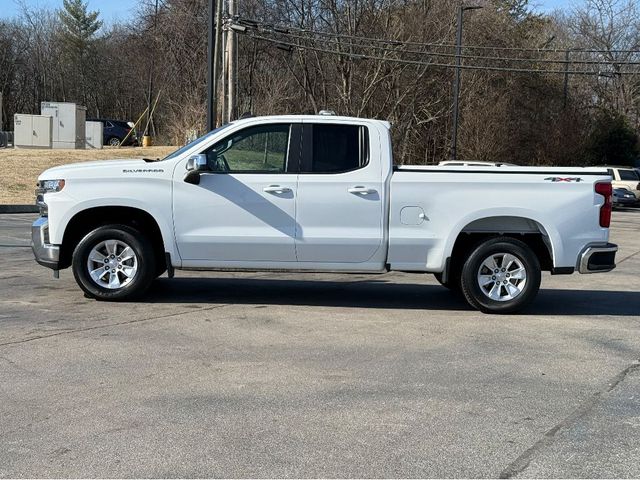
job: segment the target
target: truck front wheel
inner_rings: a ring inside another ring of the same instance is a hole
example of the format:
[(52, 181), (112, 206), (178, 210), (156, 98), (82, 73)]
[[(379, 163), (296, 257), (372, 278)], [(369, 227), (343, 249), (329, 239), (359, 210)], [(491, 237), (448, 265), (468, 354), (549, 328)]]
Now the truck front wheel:
[(152, 244), (142, 233), (128, 226), (122, 225), (108, 225), (97, 228), (89, 233), (79, 242), (74, 251), (72, 259), (72, 268), (76, 281), (87, 296), (101, 300), (127, 300), (140, 295), (145, 292), (155, 277), (156, 263)]
[(524, 242), (508, 237), (499, 237), (485, 241), (477, 246), (466, 259), (462, 270), (461, 285), (463, 294), (470, 305), (479, 310), (486, 313), (512, 313), (521, 309), (531, 302), (536, 296), (540, 286), (541, 276), (541, 269), (539, 261), (535, 254)]

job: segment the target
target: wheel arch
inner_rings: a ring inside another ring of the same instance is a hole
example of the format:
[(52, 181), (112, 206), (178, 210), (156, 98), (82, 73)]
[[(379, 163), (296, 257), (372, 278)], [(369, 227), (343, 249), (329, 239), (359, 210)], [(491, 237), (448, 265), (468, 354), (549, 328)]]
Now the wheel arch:
[(69, 219), (64, 229), (60, 253), (60, 269), (67, 268), (71, 265), (71, 259), (76, 245), (89, 232), (103, 225), (114, 224), (120, 224), (130, 226), (148, 235), (153, 244), (156, 261), (165, 264), (165, 252), (173, 253), (171, 236), (167, 237), (167, 226), (158, 221), (152, 214), (142, 208), (120, 205), (109, 205), (89, 207), (76, 212)]
[(500, 236), (512, 237), (524, 242), (533, 250), (540, 262), (542, 269), (546, 271), (552, 271), (561, 246), (559, 234), (555, 229), (548, 227), (548, 222), (543, 223), (537, 215), (509, 213), (505, 214), (476, 215), (461, 222), (450, 237), (446, 250), (445, 258), (451, 258), (451, 264), (453, 268), (456, 262), (475, 245), (484, 239)]

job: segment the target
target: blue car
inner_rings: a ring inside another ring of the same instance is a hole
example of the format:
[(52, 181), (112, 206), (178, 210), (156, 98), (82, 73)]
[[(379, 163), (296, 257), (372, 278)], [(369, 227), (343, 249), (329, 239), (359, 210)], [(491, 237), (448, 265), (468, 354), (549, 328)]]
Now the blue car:
[(132, 129), (130, 125), (127, 122), (123, 121), (108, 119), (88, 119), (87, 121), (101, 122), (103, 125), (103, 145), (118, 146), (126, 139), (123, 145), (126, 146), (138, 146), (139, 144), (137, 136), (135, 131), (131, 133), (127, 138), (127, 136)]
[(638, 199), (634, 193), (627, 189), (621, 188), (614, 188), (613, 191), (613, 199), (612, 199), (614, 207), (625, 206), (636, 206), (638, 203)]

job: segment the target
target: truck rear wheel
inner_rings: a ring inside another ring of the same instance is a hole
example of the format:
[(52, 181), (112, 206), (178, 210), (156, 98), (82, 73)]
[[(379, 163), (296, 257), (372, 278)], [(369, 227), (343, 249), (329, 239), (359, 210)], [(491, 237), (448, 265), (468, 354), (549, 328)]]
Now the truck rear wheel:
[(142, 233), (130, 227), (123, 225), (108, 225), (97, 228), (88, 234), (78, 243), (73, 254), (72, 263), (72, 269), (77, 283), (87, 296), (100, 300), (127, 300), (140, 295), (146, 291), (155, 277), (156, 263), (152, 244)]
[(462, 269), (461, 286), (463, 294), (470, 305), (479, 310), (486, 313), (499, 313), (503, 314), (516, 312), (531, 302), (537, 294), (540, 286), (541, 276), (541, 269), (539, 261), (535, 254), (525, 243), (509, 237), (498, 237), (486, 241), (478, 245), (467, 258)]

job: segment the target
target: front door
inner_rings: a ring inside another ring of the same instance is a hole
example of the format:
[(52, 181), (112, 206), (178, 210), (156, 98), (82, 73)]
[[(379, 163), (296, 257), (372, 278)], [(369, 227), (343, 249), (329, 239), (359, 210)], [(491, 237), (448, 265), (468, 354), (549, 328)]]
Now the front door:
[(199, 186), (181, 181), (185, 172), (178, 165), (174, 186), (174, 223), (177, 246), (185, 267), (227, 267), (249, 268), (275, 262), (295, 262), (295, 237), (296, 231), (295, 210), (300, 126), (280, 123), (249, 127), (233, 133), (204, 152), (207, 156), (209, 171), (202, 172)]

